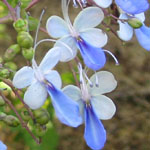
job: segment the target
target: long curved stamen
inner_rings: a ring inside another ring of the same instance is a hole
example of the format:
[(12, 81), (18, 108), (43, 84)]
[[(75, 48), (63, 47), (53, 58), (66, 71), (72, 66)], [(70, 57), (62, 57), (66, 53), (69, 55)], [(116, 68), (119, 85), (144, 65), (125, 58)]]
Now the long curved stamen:
[(98, 87), (99, 87), (99, 82), (98, 77), (96, 73), (96, 70), (95, 73), (95, 78), (96, 78), (95, 82), (95, 86)]
[(72, 36), (77, 37), (78, 37), (78, 35), (75, 30), (70, 20), (68, 13), (68, 9), (70, 1), (71, 0), (69, 0), (67, 4), (67, 0), (62, 0), (62, 9), (63, 15), (65, 20), (68, 25), (68, 27), (72, 35)]
[(83, 75), (82, 71), (83, 73), (82, 66), (79, 62), (78, 67), (80, 78), (80, 84), (82, 84), (84, 79), (83, 80)]
[(37, 42), (38, 34), (41, 23), (42, 18), (45, 12), (45, 10), (43, 9), (41, 14), (40, 17), (38, 25), (36, 32), (34, 44), (34, 46)]
[(83, 72), (85, 77), (87, 80), (91, 88), (92, 86), (93, 88), (93, 84), (90, 80), (85, 72)]
[(52, 39), (42, 39), (44, 40), (40, 40), (39, 43), (38, 41), (34, 47), (34, 52), (36, 49), (41, 43), (46, 42), (57, 42), (61, 44), (67, 48), (70, 52), (73, 56), (73, 54), (72, 49), (66, 44), (63, 42)]
[(119, 65), (119, 63), (117, 59), (113, 54), (112, 52), (111, 54), (111, 52), (107, 50), (102, 50), (105, 52), (111, 55), (115, 61), (116, 65)]

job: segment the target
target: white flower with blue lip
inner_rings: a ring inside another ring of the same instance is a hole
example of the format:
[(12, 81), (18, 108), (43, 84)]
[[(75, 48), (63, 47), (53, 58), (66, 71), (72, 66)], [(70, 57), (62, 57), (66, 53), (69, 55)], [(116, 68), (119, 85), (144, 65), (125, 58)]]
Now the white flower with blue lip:
[(145, 49), (149, 51), (150, 49), (150, 28), (144, 25), (145, 18), (144, 11), (145, 11), (149, 8), (149, 4), (147, 0), (140, 0), (142, 1), (134, 0), (116, 0), (117, 5), (122, 9), (119, 19), (128, 19), (134, 17), (140, 20), (142, 22), (143, 26), (137, 29), (133, 29), (127, 22), (124, 22), (124, 23), (119, 20), (118, 21), (120, 28), (118, 32), (117, 30), (117, 33), (120, 39), (122, 39), (124, 41), (130, 41), (133, 36), (134, 31), (136, 36), (136, 37), (140, 45)]
[(0, 150), (7, 150), (7, 146), (1, 141), (0, 142)]
[[(56, 42), (55, 46), (61, 46), (61, 56), (60, 61), (66, 62), (67, 61), (71, 60), (75, 57), (77, 53), (77, 49), (79, 49), (82, 56), (85, 64), (90, 68), (94, 70), (97, 70), (101, 68), (105, 65), (106, 60), (104, 52), (101, 48), (102, 47), (106, 45), (107, 41), (107, 35), (100, 29), (94, 28), (101, 23), (104, 18), (104, 16), (103, 12), (100, 8), (94, 7), (89, 7), (82, 10), (75, 19), (73, 25), (72, 24), (69, 18), (68, 13), (68, 7), (67, 2), (66, 0), (62, 0), (62, 9), (64, 17), (64, 20), (58, 16), (54, 16), (50, 17), (47, 21), (46, 27), (49, 34), (50, 35), (54, 38), (61, 38)], [(72, 50), (72, 54), (68, 48), (64, 46), (59, 42), (59, 41), (63, 42), (69, 46)]]
[[(109, 7), (112, 3), (112, 0), (93, 0), (93, 2), (96, 2), (94, 3), (100, 7), (105, 8)], [(83, 7), (87, 5), (88, 0), (73, 0), (74, 6), (74, 7), (78, 7), (77, 2), (81, 5), (83, 5)], [(92, 2), (90, 1), (89, 1), (90, 3)]]
[(24, 97), (24, 101), (29, 107), (33, 109), (37, 109), (41, 107), (44, 103), (47, 97), (47, 92), (51, 97), (53, 106), (54, 106), (56, 113), (56, 115), (62, 123), (63, 123), (70, 126), (76, 127), (81, 123), (81, 119), (79, 116), (79, 109), (77, 104), (68, 97), (62, 93), (60, 89), (62, 84), (60, 76), (58, 72), (51, 69), (58, 63), (58, 62), (60, 58), (60, 51), (59, 53), (60, 48), (59, 47), (55, 47), (50, 50), (47, 53), (41, 62), (39, 67), (33, 57), (32, 63), (32, 67), (26, 66), (20, 69), (15, 75), (13, 79), (13, 84), (16, 88), (21, 89), (27, 87), (28, 87), (26, 92), (25, 93)]
[[(104, 145), (106, 141), (106, 132), (100, 120), (99, 119), (103, 120), (107, 120), (112, 118), (116, 111), (116, 107), (111, 99), (103, 95), (104, 94), (112, 91), (116, 88), (117, 84), (117, 83), (112, 73), (105, 71), (101, 71), (93, 75), (89, 80), (87, 76), (80, 66), (80, 89), (77, 87), (73, 85), (65, 86), (67, 87), (63, 88), (63, 92), (78, 103), (80, 108), (80, 112), (82, 117), (83, 122), (85, 122), (85, 128), (84, 137), (88, 146), (95, 150), (97, 150), (101, 149)], [(88, 81), (88, 83), (86, 83), (86, 78)]]

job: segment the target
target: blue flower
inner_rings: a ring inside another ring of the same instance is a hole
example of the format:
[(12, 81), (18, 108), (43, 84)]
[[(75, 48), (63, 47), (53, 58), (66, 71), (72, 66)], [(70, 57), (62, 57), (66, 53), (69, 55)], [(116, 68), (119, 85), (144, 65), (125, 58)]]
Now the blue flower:
[(149, 7), (149, 4), (147, 0), (115, 0), (116, 4), (125, 12), (129, 14), (135, 15), (133, 14), (139, 14), (146, 11)]
[(144, 13), (142, 13), (130, 16), (130, 15), (125, 13), (121, 13), (119, 18), (122, 19), (128, 19), (132, 17), (136, 17), (137, 18), (143, 23), (142, 27), (138, 28), (139, 29), (134, 29), (126, 22), (121, 22), (120, 20), (118, 21), (120, 28), (118, 32), (117, 30), (117, 33), (120, 39), (124, 40), (122, 41), (127, 41), (131, 40), (132, 36), (133, 38), (133, 34), (135, 31), (135, 34), (140, 45), (145, 49), (149, 51), (150, 49), (150, 27), (145, 26), (144, 21), (145, 21), (145, 17)]
[[(79, 49), (82, 56), (85, 64), (90, 68), (94, 70), (97, 70), (101, 68), (105, 65), (106, 61), (105, 55), (103, 50), (100, 48), (107, 44), (107, 35), (100, 29), (94, 28), (101, 23), (104, 18), (104, 16), (103, 12), (100, 8), (94, 7), (88, 7), (81, 11), (75, 19), (73, 25), (72, 24), (69, 18), (68, 13), (68, 8), (66, 2), (66, 0), (62, 0), (62, 8), (65, 20), (57, 16), (53, 16), (48, 19), (46, 27), (49, 34), (51, 36), (54, 38), (61, 38), (56, 42), (55, 46), (60, 46), (61, 48), (61, 56), (60, 61), (66, 62), (67, 61), (71, 60), (75, 57), (77, 53), (77, 49)], [(72, 52), (67, 47), (62, 45), (60, 41), (65, 43), (66, 44), (70, 47)], [(94, 57), (97, 56), (99, 57)]]
[(0, 141), (0, 150), (7, 150), (7, 146), (4, 144), (2, 143), (4, 142)]
[[(77, 102), (78, 102), (80, 109), (80, 113), (82, 117), (82, 121), (85, 123), (85, 127), (84, 136), (86, 142), (89, 147), (95, 150), (99, 150), (99, 149), (103, 148), (104, 145), (106, 141), (106, 132), (101, 121), (98, 119), (105, 120), (110, 119), (115, 114), (116, 108), (112, 100), (102, 94), (110, 92), (116, 88), (117, 83), (113, 75), (109, 72), (105, 71), (101, 71), (97, 73), (90, 78), (90, 81), (87, 77), (87, 76), (84, 71), (80, 68), (80, 89), (77, 87), (73, 85), (66, 86), (63, 90), (64, 93)], [(88, 82), (87, 84), (85, 79), (87, 79), (89, 83)]]
[(58, 63), (58, 62), (60, 58), (60, 51), (59, 53), (60, 48), (56, 47), (55, 47), (48, 51), (44, 58), (41, 62), (39, 66), (38, 66), (33, 58), (32, 63), (32, 67), (26, 66), (20, 69), (15, 75), (13, 80), (13, 84), (16, 88), (21, 89), (27, 87), (28, 87), (26, 92), (25, 93), (24, 98), (24, 102), (32, 109), (37, 109), (41, 107), (44, 103), (47, 97), (47, 92), (51, 97), (53, 106), (54, 106), (58, 119), (63, 123), (70, 126), (76, 127), (81, 124), (81, 119), (79, 116), (79, 109), (77, 103), (71, 100), (71, 99), (62, 93), (60, 89), (62, 84), (60, 76), (58, 72), (51, 69)]

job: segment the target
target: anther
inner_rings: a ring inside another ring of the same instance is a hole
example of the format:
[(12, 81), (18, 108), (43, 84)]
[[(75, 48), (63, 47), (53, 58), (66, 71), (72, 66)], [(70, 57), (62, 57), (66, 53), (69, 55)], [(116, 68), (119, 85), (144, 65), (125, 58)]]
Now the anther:
[(77, 4), (76, 0), (73, 0), (73, 7), (78, 8), (78, 4)]

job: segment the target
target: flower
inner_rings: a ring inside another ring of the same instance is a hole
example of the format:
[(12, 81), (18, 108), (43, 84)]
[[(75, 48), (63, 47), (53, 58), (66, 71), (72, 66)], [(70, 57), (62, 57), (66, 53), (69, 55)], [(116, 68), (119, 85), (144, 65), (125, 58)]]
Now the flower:
[(149, 4), (147, 0), (139, 0), (141, 1), (137, 0), (115, 0), (116, 4), (125, 12), (129, 14), (135, 15), (133, 14), (139, 14), (146, 11), (149, 7)]
[(62, 84), (60, 76), (58, 72), (51, 69), (58, 63), (58, 62), (60, 58), (60, 54), (59, 49), (61, 48), (55, 47), (50, 50), (47, 53), (41, 62), (39, 66), (37, 64), (33, 57), (32, 64), (32, 68), (28, 66), (26, 66), (20, 69), (15, 75), (13, 79), (13, 84), (16, 88), (21, 89), (26, 87), (29, 86), (24, 96), (24, 101), (29, 107), (33, 109), (37, 109), (41, 107), (44, 103), (47, 97), (47, 92), (51, 97), (53, 106), (54, 106), (58, 119), (63, 123), (70, 126), (76, 127), (81, 123), (81, 119), (79, 116), (79, 109), (77, 103), (73, 101), (68, 97), (62, 93), (60, 89)]
[(86, 6), (87, 2), (91, 3), (89, 4), (93, 4), (94, 1), (94, 4), (98, 5), (100, 7), (105, 8), (109, 7), (112, 3), (112, 0), (91, 0), (93, 1), (89, 0), (73, 0), (74, 7), (78, 7), (77, 2), (82, 6), (84, 6), (82, 7)]
[[(100, 29), (94, 28), (101, 23), (104, 18), (104, 16), (103, 12), (100, 8), (94, 7), (89, 7), (82, 10), (75, 19), (73, 25), (72, 24), (69, 18), (68, 13), (68, 5), (66, 4), (66, 0), (62, 0), (62, 9), (64, 17), (65, 20), (57, 16), (51, 16), (47, 21), (46, 27), (49, 34), (50, 35), (54, 38), (61, 38), (56, 42), (55, 46), (61, 46), (61, 56), (60, 60), (64, 62), (71, 60), (75, 57), (77, 53), (78, 48), (83, 58), (85, 64), (90, 68), (94, 70), (97, 70), (101, 68), (105, 65), (106, 61), (105, 55), (103, 50), (100, 48), (107, 44), (107, 35)], [(59, 41), (63, 42), (69, 46), (72, 50), (72, 54), (68, 48), (63, 46)]]
[[(80, 112), (82, 117), (83, 122), (85, 122), (85, 126), (84, 137), (86, 142), (89, 147), (95, 150), (99, 150), (100, 149), (104, 146), (106, 139), (106, 132), (101, 121), (98, 119), (105, 120), (110, 119), (115, 114), (116, 108), (114, 104), (111, 99), (102, 94), (110, 92), (116, 88), (117, 84), (117, 83), (112, 74), (112, 73), (106, 71), (102, 71), (98, 72), (92, 76), (89, 80), (87, 76), (80, 66), (80, 89), (77, 87), (73, 85), (69, 85), (64, 88), (63, 87), (63, 92), (78, 103), (80, 108)], [(86, 83), (85, 78), (89, 81)]]
[(143, 0), (139, 1), (135, 0), (116, 0), (117, 5), (125, 12), (121, 12), (119, 19), (124, 19), (129, 20), (127, 19), (134, 18), (138, 18), (141, 22), (143, 24), (140, 28), (136, 29), (134, 29), (126, 22), (122, 22), (119, 20), (118, 21), (120, 27), (119, 31), (117, 31), (119, 38), (125, 41), (130, 41), (133, 36), (134, 30), (135, 32), (135, 34), (140, 45), (145, 49), (149, 51), (150, 49), (150, 28), (144, 25), (145, 18), (144, 11), (145, 11), (149, 8), (149, 4), (148, 4), (147, 0)]
[(7, 146), (4, 144), (2, 143), (4, 142), (0, 141), (0, 150), (7, 150)]

